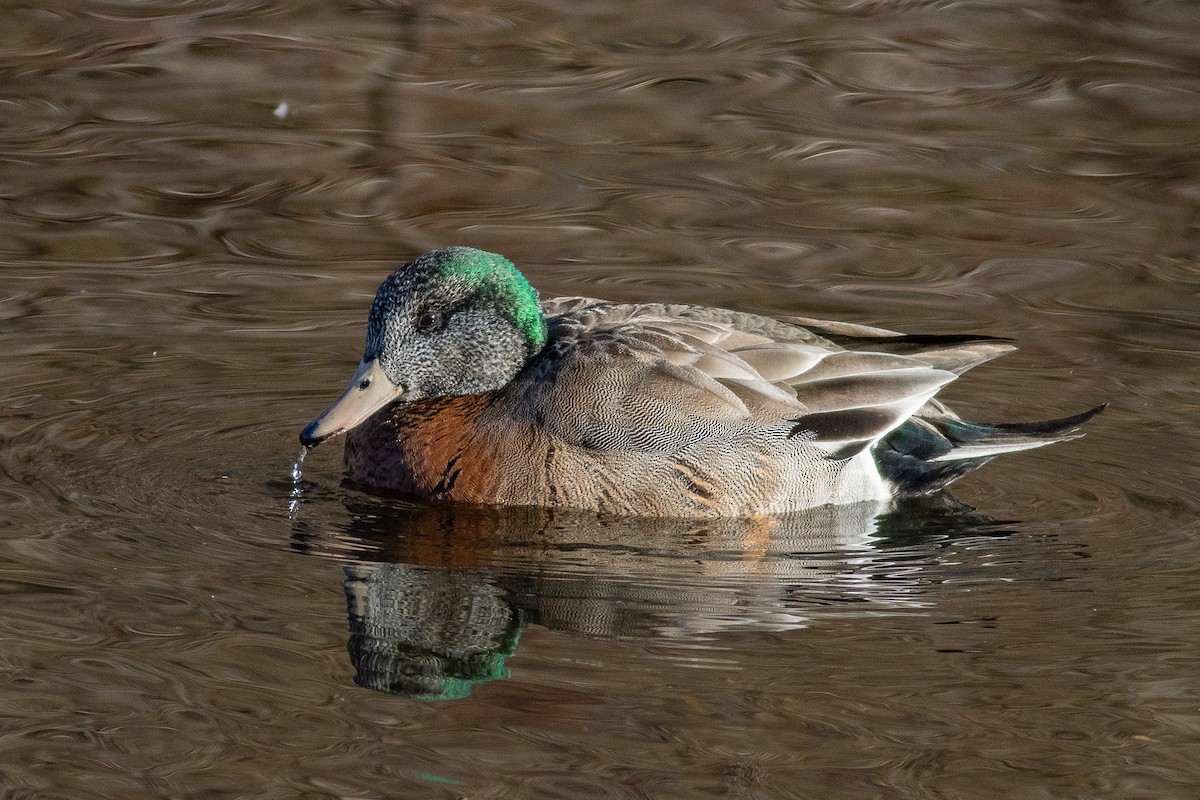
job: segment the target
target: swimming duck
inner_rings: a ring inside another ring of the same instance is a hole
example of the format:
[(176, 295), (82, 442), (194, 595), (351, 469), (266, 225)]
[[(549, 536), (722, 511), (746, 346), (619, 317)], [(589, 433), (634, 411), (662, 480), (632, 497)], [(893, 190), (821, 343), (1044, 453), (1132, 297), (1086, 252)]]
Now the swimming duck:
[(779, 319), (698, 305), (619, 303), (576, 297), (544, 300), (504, 256), (466, 247), (450, 247), (421, 255), (384, 280), (371, 306), (363, 359), (342, 396), (304, 428), (299, 439), (306, 448), (346, 432), (345, 463), (353, 482), (426, 498), (489, 504), (570, 507), (623, 515), (678, 517), (750, 516), (932, 493), (996, 456), (1069, 439), (1104, 406), (1062, 419), (1022, 424), (966, 423), (933, 396), (969, 368), (1014, 349), (1002, 340), (978, 336), (915, 336), (864, 326), (791, 317)]

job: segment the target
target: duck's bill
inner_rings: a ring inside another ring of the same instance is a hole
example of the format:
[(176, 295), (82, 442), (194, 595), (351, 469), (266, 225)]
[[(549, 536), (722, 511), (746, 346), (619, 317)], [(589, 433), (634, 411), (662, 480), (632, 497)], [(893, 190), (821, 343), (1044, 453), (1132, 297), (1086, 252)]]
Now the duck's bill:
[(362, 362), (342, 395), (330, 406), (306, 426), (300, 434), (300, 443), (307, 447), (313, 447), (326, 439), (353, 429), (379, 410), (400, 397), (404, 388), (395, 385), (386, 375), (376, 359)]

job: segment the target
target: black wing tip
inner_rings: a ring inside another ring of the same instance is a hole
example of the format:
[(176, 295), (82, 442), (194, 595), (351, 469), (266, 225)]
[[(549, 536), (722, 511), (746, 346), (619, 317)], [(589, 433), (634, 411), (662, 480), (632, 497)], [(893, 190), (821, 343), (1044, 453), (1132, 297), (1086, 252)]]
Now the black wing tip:
[(977, 343), (984, 342), (1012, 343), (1016, 340), (1011, 338), (980, 334), (901, 334), (894, 337), (886, 338), (882, 341), (928, 345)]
[(810, 330), (839, 345), (852, 349), (862, 347), (879, 348), (885, 351), (902, 353), (929, 348), (981, 343), (1015, 344), (1015, 339), (983, 334), (909, 334), (897, 333), (888, 335), (868, 336), (841, 333), (835, 330), (823, 329), (817, 326), (806, 326)]
[(991, 423), (989, 427), (998, 433), (1018, 434), (1050, 437), (1069, 434), (1078, 429), (1105, 410), (1109, 405), (1107, 401), (1080, 413), (1060, 418), (1033, 422), (1019, 423)]

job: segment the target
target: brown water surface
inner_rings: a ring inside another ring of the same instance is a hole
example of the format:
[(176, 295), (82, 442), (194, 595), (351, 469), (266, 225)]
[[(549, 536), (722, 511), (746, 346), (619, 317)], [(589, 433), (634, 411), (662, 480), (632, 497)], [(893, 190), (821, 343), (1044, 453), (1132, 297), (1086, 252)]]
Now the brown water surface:
[[(1200, 784), (1200, 361), (1200, 9), (1190, 0), (635, 3), (123, 2), (8, 3), (0, 39), (0, 659), (0, 794), (8, 798), (1189, 798)], [(980, 419), (1034, 419), (1112, 403), (1081, 441), (1001, 459), (957, 485), (957, 498), (898, 510), (853, 507), (753, 522), (665, 523), (515, 510), (424, 508), (342, 485), (339, 446), (314, 451), (297, 486), (289, 479), (299, 429), (339, 391), (359, 359), (366, 310), (377, 284), (398, 261), (447, 243), (485, 247), (511, 256), (544, 293), (692, 302), (836, 318), (924, 333), (983, 332), (1013, 338), (1023, 349), (950, 387), (957, 407)]]

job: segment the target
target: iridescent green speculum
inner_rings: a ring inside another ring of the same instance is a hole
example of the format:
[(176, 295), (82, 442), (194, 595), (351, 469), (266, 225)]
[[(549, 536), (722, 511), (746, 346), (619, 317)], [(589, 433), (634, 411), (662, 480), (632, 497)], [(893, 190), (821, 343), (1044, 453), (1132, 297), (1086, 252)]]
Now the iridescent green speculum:
[(500, 255), (468, 247), (449, 247), (437, 252), (440, 262), (438, 266), (443, 275), (450, 277), (460, 277), (479, 287), (480, 293), (493, 295), (502, 307), (507, 307), (514, 324), (526, 338), (531, 353), (537, 352), (545, 343), (547, 336), (547, 327), (539, 306), (537, 292), (511, 261)]

